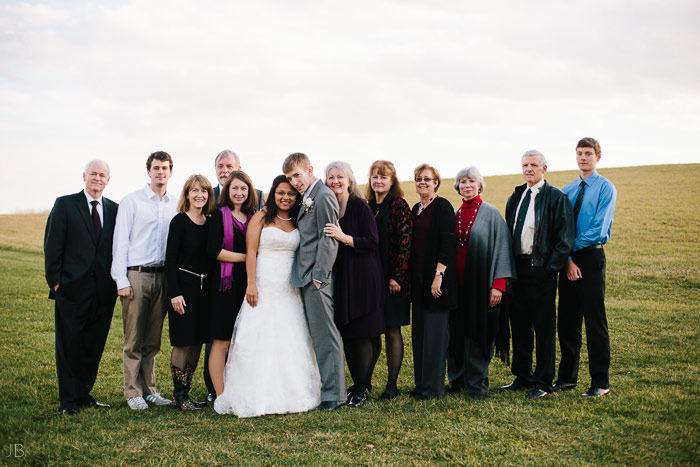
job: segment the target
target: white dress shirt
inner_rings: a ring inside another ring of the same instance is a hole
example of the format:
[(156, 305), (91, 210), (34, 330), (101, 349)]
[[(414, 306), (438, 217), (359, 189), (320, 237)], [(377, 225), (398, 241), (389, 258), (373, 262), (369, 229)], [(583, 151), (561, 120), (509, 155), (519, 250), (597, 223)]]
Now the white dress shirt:
[(83, 191), (87, 199), (88, 211), (92, 216), (92, 206), (91, 201), (97, 201), (98, 203), (96, 207), (97, 211), (99, 215), (101, 225), (104, 226), (104, 216), (103, 203), (102, 196), (96, 199), (92, 198), (87, 192), (85, 188)]
[(531, 187), (529, 187), (524, 191), (522, 195), (516, 211), (516, 219), (523, 201), (529, 188), (531, 191), (531, 197), (526, 216), (524, 220), (523, 229), (521, 235), (521, 250), (518, 254), (528, 255), (532, 254), (535, 232), (535, 199), (541, 188), (544, 184), (546, 180), (542, 179), (541, 181)]
[(307, 189), (303, 194), (302, 198), (302, 202), (306, 200), (310, 195), (310, 193), (313, 187), (318, 183), (322, 183), (320, 179), (318, 177)]
[(116, 283), (118, 289), (129, 287), (130, 283), (127, 277), (127, 267), (136, 266), (151, 266), (159, 267), (164, 265), (169, 226), (170, 222), (177, 212), (177, 199), (166, 192), (162, 199), (147, 185), (142, 189), (125, 196), (119, 205), (116, 221), (113, 244), (113, 256), (111, 274)]

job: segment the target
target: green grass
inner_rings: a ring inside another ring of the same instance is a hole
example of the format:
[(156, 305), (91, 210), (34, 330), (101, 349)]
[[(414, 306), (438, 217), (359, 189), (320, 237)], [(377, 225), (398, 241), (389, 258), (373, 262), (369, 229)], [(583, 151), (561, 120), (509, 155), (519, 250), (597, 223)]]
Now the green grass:
[[(484, 402), (451, 395), (440, 401), (416, 402), (404, 395), (386, 404), (373, 399), (364, 409), (265, 417), (243, 420), (214, 414), (210, 406), (197, 414), (181, 414), (166, 406), (133, 413), (123, 400), (121, 368), (122, 322), (118, 304), (94, 393), (113, 407), (107, 411), (87, 410), (72, 418), (59, 416), (54, 358), (53, 309), (43, 275), (42, 239), (46, 215), (0, 215), (0, 442), (3, 446), (0, 464), (155, 464), (200, 465), (252, 464), (569, 464), (700, 464), (700, 253), (699, 164), (600, 170), (617, 185), (619, 195), (611, 244), (605, 247), (608, 256), (607, 305), (612, 347), (611, 396), (589, 401), (577, 396), (589, 383), (585, 346), (582, 355), (579, 390), (554, 395), (539, 401), (527, 401), (522, 393), (504, 394), (496, 391)], [(506, 198), (521, 176), (488, 177), (484, 199), (503, 210)], [(157, 381), (164, 395), (171, 395), (168, 363), (167, 320), (162, 353), (158, 356)], [(403, 394), (413, 387), (409, 327), (405, 328), (406, 358), (398, 384)], [(512, 380), (509, 370), (497, 359), (491, 365), (491, 386), (496, 387)], [(376, 397), (386, 382), (386, 366), (382, 355), (373, 379)], [(548, 173), (548, 181), (560, 187), (577, 176), (575, 172)], [(450, 179), (444, 181), (439, 193), (458, 204)], [(24, 458), (7, 457), (9, 444), (22, 444)], [(199, 370), (193, 393), (201, 399), (206, 394)], [(405, 183), (409, 203), (417, 200), (411, 183)]]

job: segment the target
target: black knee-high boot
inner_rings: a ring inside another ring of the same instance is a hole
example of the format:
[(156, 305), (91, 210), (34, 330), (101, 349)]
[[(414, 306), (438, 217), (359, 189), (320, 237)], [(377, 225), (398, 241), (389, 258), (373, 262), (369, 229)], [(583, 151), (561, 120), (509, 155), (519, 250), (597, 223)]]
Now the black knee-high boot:
[(171, 364), (171, 371), (174, 389), (173, 396), (176, 408), (180, 411), (189, 412), (197, 410), (194, 405), (189, 399), (188, 395), (187, 380), (186, 372), (179, 368)]

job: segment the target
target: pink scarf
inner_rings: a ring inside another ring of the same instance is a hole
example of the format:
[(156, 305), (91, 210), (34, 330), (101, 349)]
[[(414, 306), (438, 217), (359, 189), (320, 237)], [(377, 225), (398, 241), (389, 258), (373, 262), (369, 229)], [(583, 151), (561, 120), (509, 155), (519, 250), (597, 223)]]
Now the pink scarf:
[[(234, 226), (240, 230), (245, 234), (247, 229), (248, 222), (255, 212), (254, 208), (248, 215), (244, 225), (234, 217), (230, 208), (226, 205), (219, 208), (222, 214), (223, 226), (224, 233), (222, 243), (222, 249), (228, 250), (233, 252), (234, 232)], [(232, 288), (233, 276), (233, 263), (230, 262), (220, 261), (221, 278), (219, 291), (223, 292)]]

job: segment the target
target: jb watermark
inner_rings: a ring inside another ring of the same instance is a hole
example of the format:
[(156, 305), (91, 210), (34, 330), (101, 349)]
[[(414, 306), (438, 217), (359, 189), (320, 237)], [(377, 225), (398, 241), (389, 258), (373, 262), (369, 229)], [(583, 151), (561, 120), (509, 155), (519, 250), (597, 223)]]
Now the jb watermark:
[(25, 453), (23, 444), (15, 443), (11, 443), (3, 445), (2, 452), (2, 456), (5, 458), (20, 458), (24, 457)]

